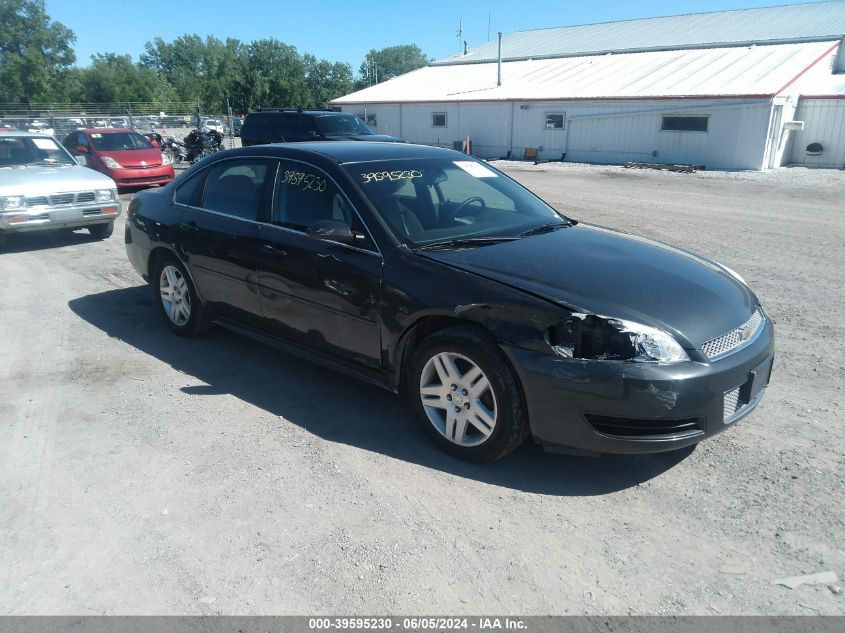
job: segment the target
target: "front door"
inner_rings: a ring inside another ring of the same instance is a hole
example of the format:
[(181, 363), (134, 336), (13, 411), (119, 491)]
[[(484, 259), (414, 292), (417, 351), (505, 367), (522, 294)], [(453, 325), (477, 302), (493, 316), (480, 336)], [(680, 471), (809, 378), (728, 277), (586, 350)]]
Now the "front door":
[[(260, 226), (259, 233), (262, 245), (259, 273), (262, 310), (266, 327), (278, 334), (310, 348), (378, 368), (381, 360), (378, 311), (381, 281), (382, 258), (350, 203), (330, 178), (316, 167), (303, 163), (283, 161), (280, 165), (272, 211), (272, 224)], [(328, 219), (341, 220), (368, 236), (355, 247), (310, 237), (305, 229), (315, 222)]]

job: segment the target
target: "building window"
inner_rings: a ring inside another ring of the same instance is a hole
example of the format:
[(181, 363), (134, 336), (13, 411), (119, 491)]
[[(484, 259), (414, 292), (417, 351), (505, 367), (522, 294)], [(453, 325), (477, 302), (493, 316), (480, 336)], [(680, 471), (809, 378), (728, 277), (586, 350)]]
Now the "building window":
[(432, 113), (432, 127), (446, 127), (446, 113)]
[(708, 116), (683, 116), (670, 115), (662, 117), (662, 122), (661, 131), (681, 131), (704, 132), (708, 132)]
[(377, 115), (374, 113), (368, 113), (366, 116), (366, 124), (370, 127), (377, 127)]
[(544, 125), (544, 129), (549, 130), (560, 130), (564, 129), (565, 119), (565, 113), (545, 113)]

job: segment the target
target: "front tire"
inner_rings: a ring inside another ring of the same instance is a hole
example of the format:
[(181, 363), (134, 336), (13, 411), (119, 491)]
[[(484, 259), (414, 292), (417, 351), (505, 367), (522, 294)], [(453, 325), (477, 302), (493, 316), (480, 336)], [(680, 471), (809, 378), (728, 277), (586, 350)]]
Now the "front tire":
[(103, 240), (108, 238), (113, 234), (114, 226), (114, 221), (108, 221), (110, 222), (87, 226), (88, 230), (93, 239), (98, 240)]
[(158, 262), (154, 274), (151, 278), (151, 285), (154, 301), (165, 322), (174, 333), (181, 336), (195, 336), (207, 330), (207, 324), (204, 307), (198, 297), (194, 286), (183, 265), (174, 256), (166, 256)]
[(468, 461), (490, 462), (505, 456), (520, 446), (529, 433), (527, 413), (518, 379), (506, 358), (492, 339), (470, 328), (458, 327), (436, 333), (424, 341), (414, 353), (406, 379), (406, 391), (420, 423), (434, 442), (446, 452)]

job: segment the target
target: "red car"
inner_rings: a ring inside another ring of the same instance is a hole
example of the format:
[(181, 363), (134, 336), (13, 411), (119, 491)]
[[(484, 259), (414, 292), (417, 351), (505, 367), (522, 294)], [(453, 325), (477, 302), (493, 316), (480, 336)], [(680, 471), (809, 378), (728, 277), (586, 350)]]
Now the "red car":
[(152, 145), (147, 138), (129, 128), (96, 128), (78, 130), (69, 134), (62, 143), (73, 155), (85, 157), (87, 167), (101, 172), (112, 178), (118, 187), (145, 187), (153, 185), (164, 185), (174, 180), (174, 172), (170, 156), (164, 154)]

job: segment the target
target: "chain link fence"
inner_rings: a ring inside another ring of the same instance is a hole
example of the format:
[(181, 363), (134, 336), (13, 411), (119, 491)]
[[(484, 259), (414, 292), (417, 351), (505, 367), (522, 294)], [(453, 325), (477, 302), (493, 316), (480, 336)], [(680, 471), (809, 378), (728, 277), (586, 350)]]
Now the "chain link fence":
[(197, 103), (183, 102), (115, 102), (111, 103), (78, 103), (62, 104), (32, 103), (27, 105), (0, 103), (0, 129), (15, 129), (52, 135), (60, 141), (68, 134), (79, 129), (94, 128), (132, 128), (142, 134), (156, 133), (181, 140), (194, 129), (207, 130), (213, 129), (224, 135), (227, 147), (239, 146), (240, 121), (226, 113), (201, 113)]

